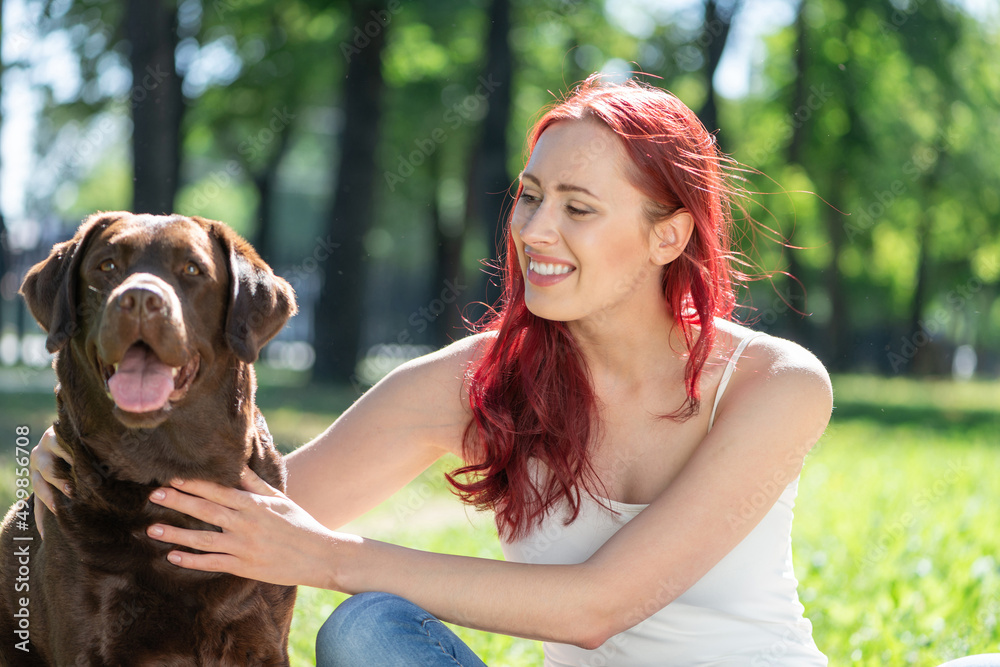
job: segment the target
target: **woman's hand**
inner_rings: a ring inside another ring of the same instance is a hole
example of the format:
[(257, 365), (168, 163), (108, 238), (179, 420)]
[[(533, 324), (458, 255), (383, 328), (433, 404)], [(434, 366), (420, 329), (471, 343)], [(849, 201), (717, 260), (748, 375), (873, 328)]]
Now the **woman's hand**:
[(168, 561), (181, 567), (212, 572), (224, 572), (251, 579), (282, 585), (306, 585), (323, 588), (333, 588), (333, 563), (338, 544), (357, 539), (330, 531), (278, 490), (270, 486), (248, 468), (244, 468), (241, 479), (242, 490), (200, 480), (174, 480), (169, 487), (155, 490), (149, 499), (156, 504), (173, 509), (221, 528), (223, 532), (185, 529), (162, 524), (153, 524), (147, 530), (148, 537), (206, 552), (201, 554), (175, 550), (168, 553)]
[(36, 525), (40, 535), (44, 538), (41, 518), (46, 509), (55, 512), (55, 494), (57, 489), (67, 496), (71, 494), (71, 486), (68, 481), (58, 476), (56, 469), (56, 460), (61, 459), (72, 465), (73, 461), (72, 456), (59, 446), (54, 429), (51, 425), (44, 433), (40, 441), (32, 450), (30, 457), (30, 463), (32, 486), (35, 498), (34, 512)]

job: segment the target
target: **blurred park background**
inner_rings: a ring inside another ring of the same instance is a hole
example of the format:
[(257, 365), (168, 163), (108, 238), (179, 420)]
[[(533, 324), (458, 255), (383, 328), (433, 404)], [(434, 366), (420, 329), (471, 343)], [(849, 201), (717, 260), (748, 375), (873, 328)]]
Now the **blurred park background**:
[[(620, 79), (634, 73), (675, 93), (701, 116), (724, 150), (745, 166), (738, 243), (762, 278), (742, 289), (739, 317), (756, 328), (806, 344), (834, 371), (837, 410), (829, 432), (806, 464), (796, 522), (796, 568), (818, 643), (835, 664), (934, 664), (965, 653), (1000, 651), (1000, 568), (997, 564), (1000, 444), (1000, 8), (995, 0), (396, 0), (337, 2), (311, 0), (0, 0), (0, 241), (0, 431), (12, 443), (15, 426), (29, 424), (35, 440), (53, 416), (52, 377), (42, 335), (15, 294), (24, 272), (95, 210), (174, 212), (223, 220), (239, 230), (295, 288), (302, 310), (262, 356), (260, 402), (281, 446), (290, 450), (318, 433), (364, 389), (404, 360), (464, 335), (463, 318), (476, 321), (499, 294), (483, 264), (495, 261), (511, 186), (523, 165), (525, 134), (542, 107), (595, 70)], [(488, 522), (455, 514), (437, 467), (357, 528), (378, 537), (425, 548), (499, 556)], [(338, 597), (312, 590), (302, 594), (293, 643), (299, 664), (309, 664), (311, 636)], [(476, 635), (470, 640), (495, 664), (540, 664), (537, 644)], [(12, 498), (13, 462), (0, 452), (0, 502)]]

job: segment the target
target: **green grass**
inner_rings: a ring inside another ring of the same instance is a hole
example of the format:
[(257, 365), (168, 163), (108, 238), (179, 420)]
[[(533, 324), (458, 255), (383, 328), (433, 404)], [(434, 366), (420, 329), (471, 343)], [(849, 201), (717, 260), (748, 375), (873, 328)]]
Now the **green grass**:
[[(813, 625), (816, 642), (834, 665), (935, 665), (969, 653), (1000, 652), (1000, 413), (1000, 383), (972, 383), (843, 376), (834, 379), (837, 407), (829, 431), (808, 458), (800, 483), (793, 534), (793, 549), (800, 594)], [(450, 496), (441, 476), (445, 461), (349, 528), (369, 537), (432, 551), (500, 558), (496, 536), (488, 518), (465, 512)], [(281, 378), (282, 386), (262, 388), (259, 401), (277, 440), (290, 449), (322, 430), (356, 395), (351, 389), (313, 388), (294, 378)], [(293, 665), (312, 665), (315, 633), (344, 595), (301, 587), (292, 632)], [(28, 424), (35, 440), (52, 417), (52, 394), (0, 394), (0, 438), (12, 445), (15, 425)], [(491, 665), (541, 665), (541, 650), (537, 643), (458, 628), (459, 634)], [(0, 448), (0, 503), (9, 504), (13, 480), (12, 446)]]

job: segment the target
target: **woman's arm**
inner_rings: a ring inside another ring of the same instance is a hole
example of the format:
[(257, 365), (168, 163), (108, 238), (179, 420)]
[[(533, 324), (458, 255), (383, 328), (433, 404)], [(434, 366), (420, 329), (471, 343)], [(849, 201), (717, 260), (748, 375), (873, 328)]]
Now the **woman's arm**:
[(451, 453), (461, 456), (464, 431), (471, 417), (464, 388), (464, 372), (478, 351), (484, 335), (476, 335), (460, 340), (439, 351), (408, 362), (395, 370), (367, 392), (322, 434), (286, 457), (288, 474), (287, 495), (327, 527), (338, 528), (376, 506), (408, 483), (444, 454)]
[[(674, 481), (649, 507), (632, 520), (587, 561), (577, 565), (532, 565), (427, 553), (337, 533), (308, 523), (296, 507), (258, 480), (247, 480), (254, 495), (201, 482), (182, 485), (193, 496), (167, 489), (159, 502), (224, 528), (222, 534), (166, 528), (158, 538), (212, 553), (171, 552), (181, 567), (230, 572), (247, 577), (318, 586), (347, 592), (382, 591), (404, 596), (444, 620), (484, 630), (593, 648), (652, 614), (679, 596), (713, 567), (753, 529), (801, 468), (805, 455), (822, 434), (830, 415), (832, 400), (828, 374), (809, 352), (784, 340), (766, 339), (751, 345), (755, 353), (744, 358), (720, 406), (715, 426)], [(754, 498), (752, 515), (746, 515), (746, 499)], [(297, 562), (294, 575), (287, 574), (290, 562)], [(299, 548), (282, 546), (296, 539)]]

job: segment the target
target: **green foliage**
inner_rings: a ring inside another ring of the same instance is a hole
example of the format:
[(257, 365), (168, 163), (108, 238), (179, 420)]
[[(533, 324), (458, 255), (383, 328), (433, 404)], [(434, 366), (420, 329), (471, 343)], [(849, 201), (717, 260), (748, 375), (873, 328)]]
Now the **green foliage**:
[[(827, 330), (842, 327), (852, 341), (912, 336), (913, 323), (933, 316), (956, 288), (976, 283), (978, 296), (964, 305), (941, 334), (944, 345), (968, 343), (996, 352), (992, 304), (1000, 290), (1000, 196), (994, 179), (1000, 168), (1000, 75), (993, 65), (1000, 43), (998, 22), (976, 19), (948, 0), (895, 3), (872, 0), (804, 0), (799, 21), (765, 37), (766, 57), (753, 69), (751, 90), (743, 99), (720, 100), (720, 145), (747, 166), (768, 175), (751, 178), (748, 188), (759, 193), (748, 211), (796, 247), (783, 249), (747, 230), (739, 247), (768, 271), (791, 270), (811, 298), (802, 310), (816, 314), (800, 325), (801, 338), (823, 341)], [(479, 148), (480, 123), (491, 100), (476, 93), (484, 76), (489, 2), (386, 2), (386, 22), (355, 25), (346, 6), (309, 0), (274, 3), (224, 0), (180, 1), (178, 63), (185, 74), (184, 165), (177, 209), (226, 220), (253, 238), (268, 214), (281, 226), (269, 255), (279, 264), (298, 267), (313, 253), (334, 191), (344, 74), (353, 49), (365, 48), (365, 30), (386, 31), (383, 71), (386, 84), (376, 170), (378, 208), (365, 244), (372, 272), (416, 305), (437, 261), (435, 223), (451, 238), (461, 237), (464, 270), (474, 276), (488, 244), (481, 227), (470, 224), (467, 197), (472, 157)], [(511, 118), (507, 129), (508, 173), (512, 179), (523, 166), (524, 135), (541, 109), (586, 75), (613, 62), (650, 73), (648, 80), (673, 91), (697, 111), (707, 99), (703, 52), (719, 37), (698, 4), (679, 9), (632, 2), (638, 20), (622, 18), (622, 8), (594, 0), (510, 0), (511, 28), (508, 38), (514, 57)], [(79, 85), (57, 99), (54, 85), (40, 84), (47, 96), (38, 142), (59, 163), (81, 142), (66, 130), (100, 112), (127, 115), (129, 93), (108, 83), (128, 65), (121, 3), (98, 0), (86, 3), (45, 3), (42, 31), (65, 33), (79, 65)], [(74, 221), (91, 210), (120, 208), (129, 193), (124, 139), (94, 166), (85, 160), (34, 194), (33, 211), (43, 218), (52, 208)], [(397, 323), (378, 322), (372, 331), (398, 331)], [(847, 354), (832, 348), (816, 350), (824, 359)], [(793, 284), (776, 277), (779, 293)]]

